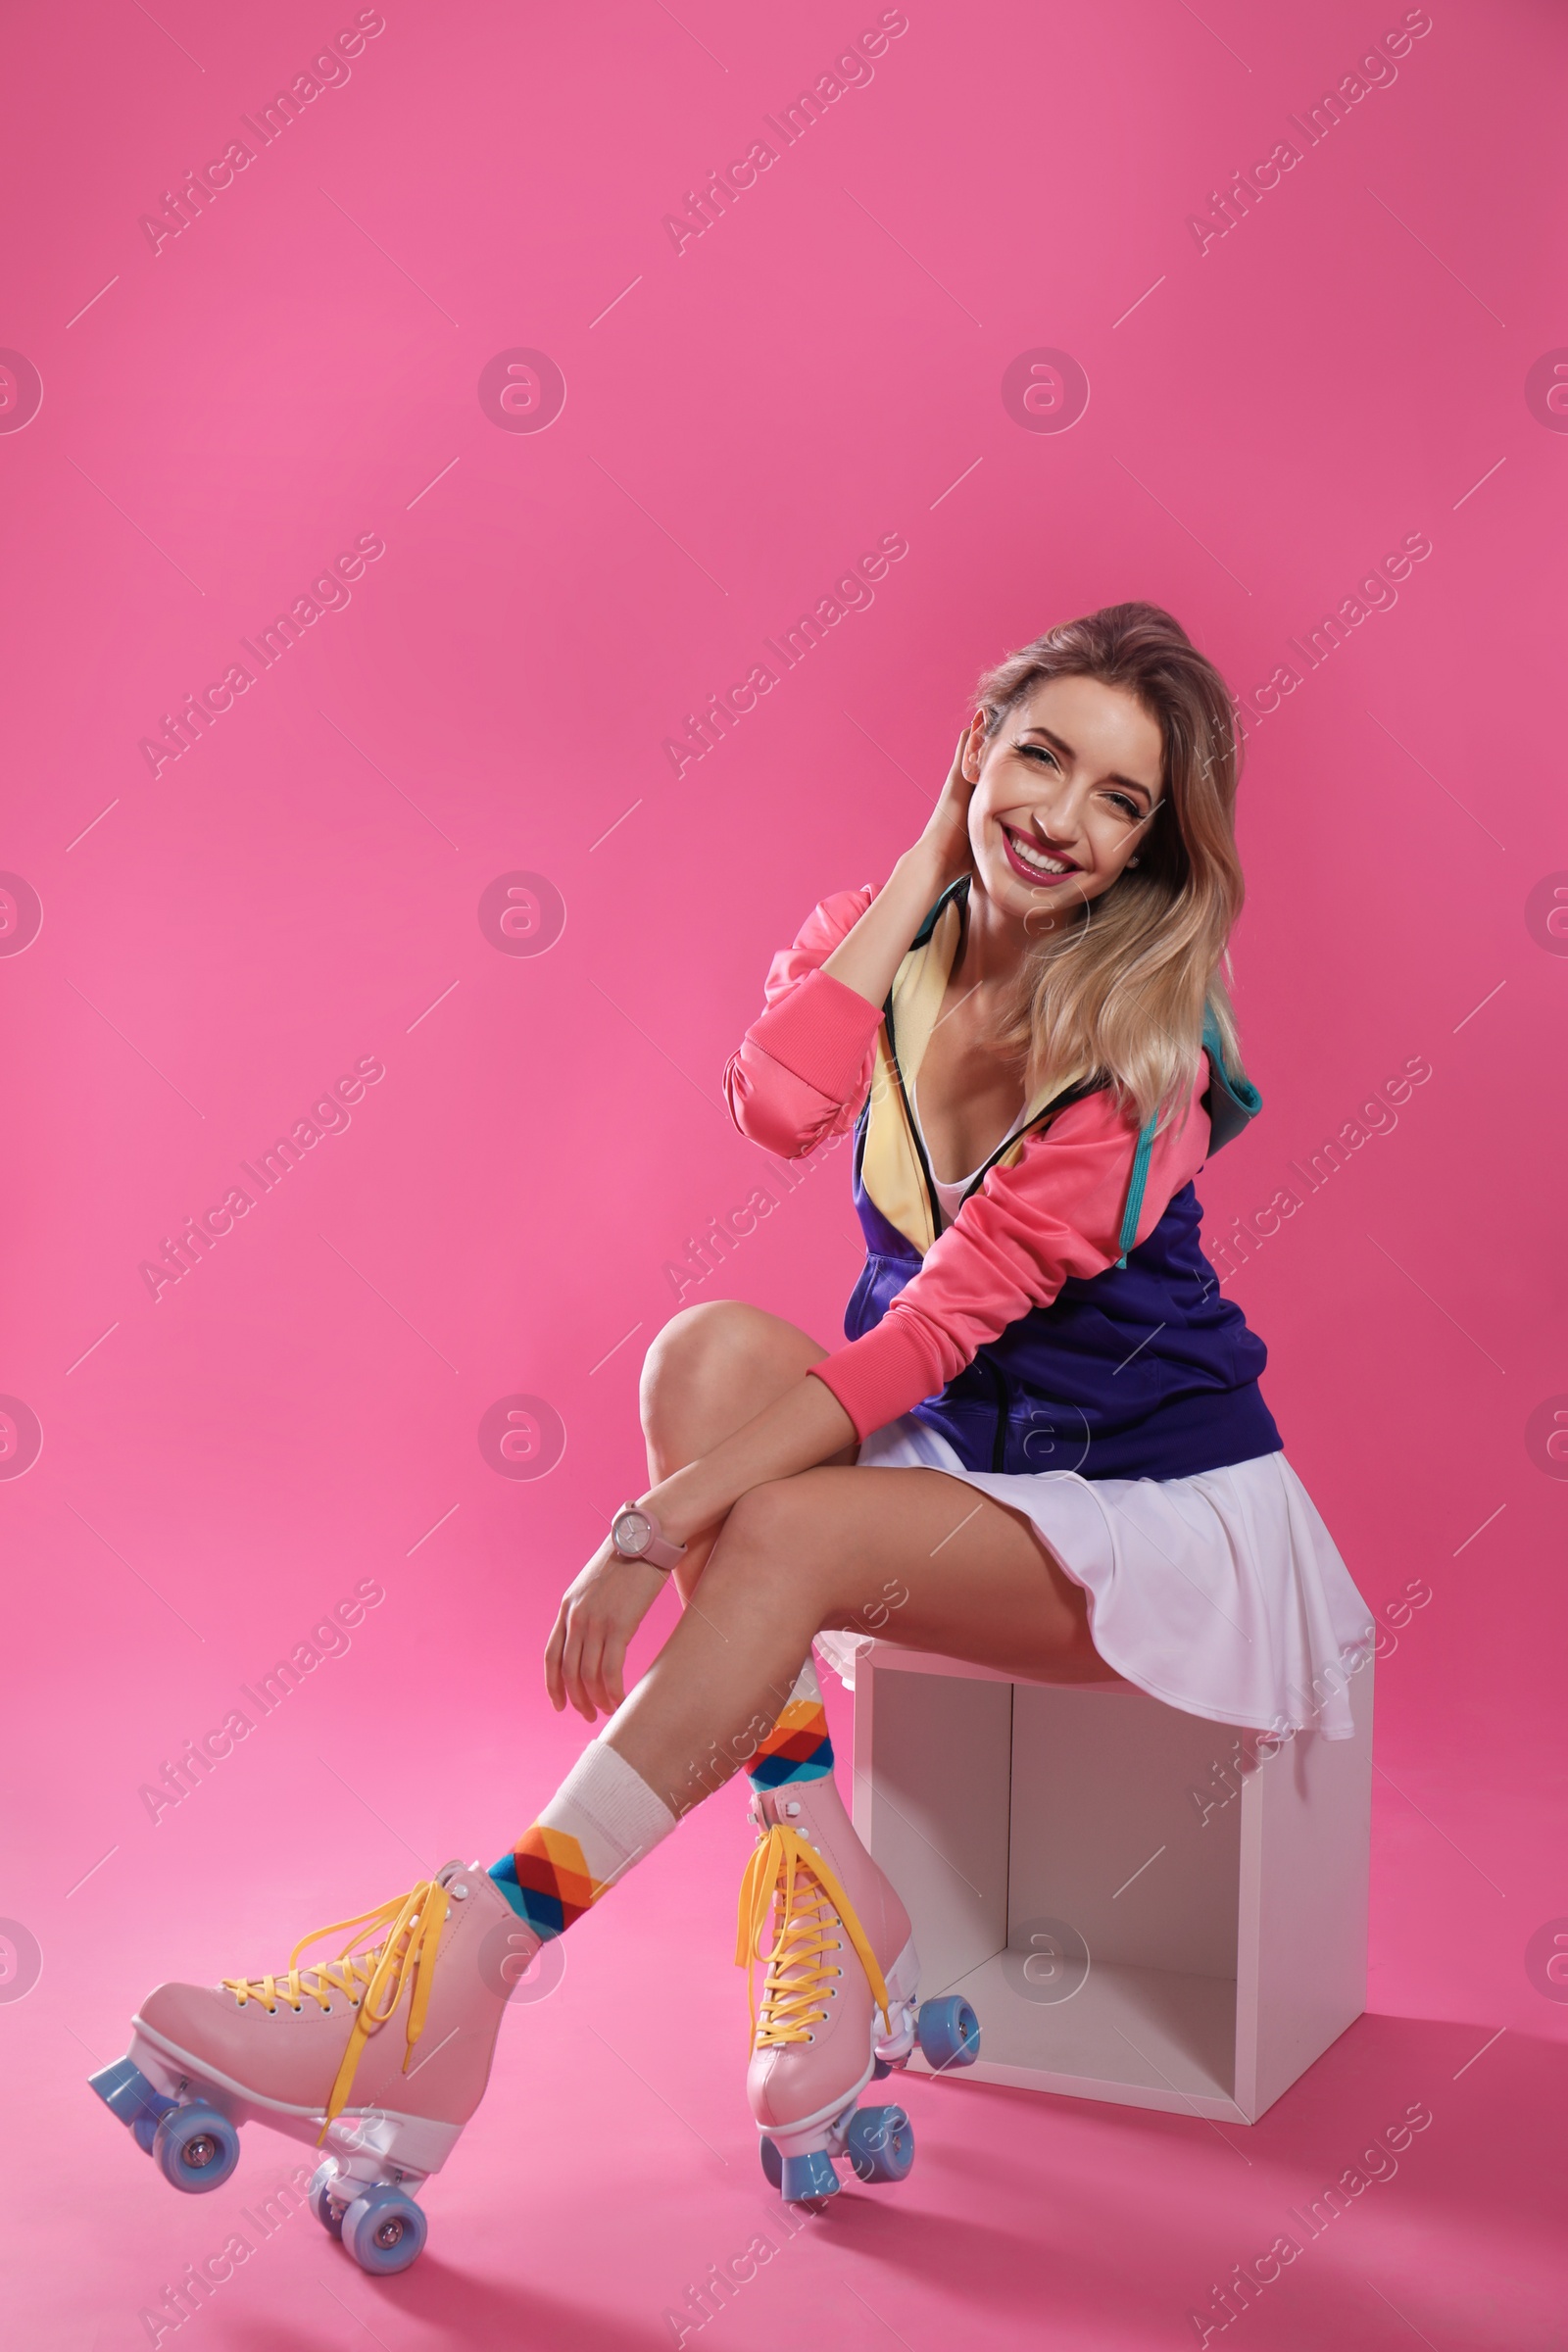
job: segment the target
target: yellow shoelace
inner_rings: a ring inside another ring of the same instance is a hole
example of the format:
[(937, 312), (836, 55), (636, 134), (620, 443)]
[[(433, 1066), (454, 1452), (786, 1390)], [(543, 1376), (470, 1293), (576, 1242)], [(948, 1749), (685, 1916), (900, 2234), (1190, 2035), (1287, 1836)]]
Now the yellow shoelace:
[[(406, 1982), (413, 1976), (403, 2071), (407, 2073), (427, 2013), (440, 1936), (450, 1905), (444, 1888), (433, 1879), (359, 1917), (333, 1923), (301, 1938), (292, 1950), (287, 1973), (221, 1981), (241, 2004), (256, 1998), (272, 2013), (281, 2000), (298, 2011), (308, 1996), (325, 2011), (334, 1992), (350, 1999), (358, 2011), (327, 2104), (318, 2144), (347, 2100), (359, 2060), (368, 2037), (395, 2014)], [(300, 1970), (299, 1955), (311, 1946), (347, 1930), (358, 1930), (335, 1960)]]
[[(775, 1823), (758, 1842), (745, 1872), (740, 1892), (736, 1962), (747, 1969), (754, 2049), (809, 2040), (811, 2027), (826, 2018), (829, 1980), (843, 1973), (827, 1956), (844, 1948), (832, 1930), (841, 1928), (864, 1969), (875, 2000), (890, 2033), (891, 2015), (887, 1987), (872, 1948), (839, 1882), (822, 1857), (796, 1830)], [(772, 1949), (762, 1949), (769, 1906), (777, 1896), (777, 1928)], [(759, 2017), (752, 1969), (759, 1960), (766, 1965), (761, 2011)]]

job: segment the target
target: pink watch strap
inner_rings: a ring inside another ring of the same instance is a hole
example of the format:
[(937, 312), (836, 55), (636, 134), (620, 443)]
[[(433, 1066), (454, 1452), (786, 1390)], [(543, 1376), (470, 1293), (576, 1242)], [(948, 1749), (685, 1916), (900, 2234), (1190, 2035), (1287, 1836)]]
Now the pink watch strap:
[[(673, 1569), (686, 1554), (687, 1545), (671, 1544), (659, 1530), (658, 1522), (654, 1520), (655, 1534), (641, 1556), (662, 1570), (667, 1572)], [(653, 1514), (648, 1512), (649, 1519), (653, 1520)]]

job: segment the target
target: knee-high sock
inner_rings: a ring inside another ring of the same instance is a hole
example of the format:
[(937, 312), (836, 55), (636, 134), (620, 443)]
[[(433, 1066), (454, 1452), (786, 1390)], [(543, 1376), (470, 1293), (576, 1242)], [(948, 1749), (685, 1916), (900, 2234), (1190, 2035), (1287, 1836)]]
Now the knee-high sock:
[(561, 1935), (633, 1864), (673, 1831), (678, 1819), (634, 1769), (601, 1738), (590, 1742), (537, 1821), (524, 1832), (513, 1851), (496, 1862), (488, 1872), (512, 1905), (543, 1940)]
[(834, 1759), (823, 1702), (812, 1660), (809, 1655), (773, 1729), (746, 1768), (754, 1786), (769, 1789), (785, 1783), (817, 1780), (832, 1774)]

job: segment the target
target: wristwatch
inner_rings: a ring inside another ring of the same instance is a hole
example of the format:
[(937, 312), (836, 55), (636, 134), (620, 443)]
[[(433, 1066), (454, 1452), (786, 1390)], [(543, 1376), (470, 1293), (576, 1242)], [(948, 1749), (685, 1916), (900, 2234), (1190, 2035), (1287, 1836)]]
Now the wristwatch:
[(666, 1574), (686, 1555), (687, 1545), (671, 1544), (663, 1535), (657, 1517), (648, 1507), (627, 1501), (619, 1508), (612, 1523), (612, 1540), (616, 1553), (624, 1559), (645, 1561)]

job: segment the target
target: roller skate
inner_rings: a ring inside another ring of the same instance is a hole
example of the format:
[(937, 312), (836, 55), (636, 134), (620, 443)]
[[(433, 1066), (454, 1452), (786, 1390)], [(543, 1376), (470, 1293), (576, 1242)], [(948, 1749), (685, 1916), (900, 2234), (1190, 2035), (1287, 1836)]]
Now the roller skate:
[[(283, 1974), (226, 1979), (217, 1987), (166, 1983), (143, 2002), (127, 2056), (90, 2078), (90, 2083), (175, 2187), (198, 2194), (221, 2186), (239, 2162), (239, 2126), (252, 2119), (326, 2151), (307, 2192), (313, 2213), (366, 2272), (384, 2274), (408, 2269), (424, 2246), (428, 2225), (414, 2192), (447, 2160), (485, 2090), (502, 2011), (539, 1942), (482, 1869), (454, 1862), (408, 1893), (300, 1939)], [(301, 1968), (301, 1953), (346, 1932), (349, 1938), (335, 1958)]]
[[(830, 1776), (755, 1791), (750, 1812), (760, 1836), (742, 1884), (736, 1963), (766, 1968), (760, 2007), (753, 1990), (753, 2046), (747, 2083), (765, 2176), (786, 2201), (817, 2202), (839, 2191), (838, 2162), (847, 2161), (858, 2179), (872, 2184), (903, 2180), (912, 2167), (915, 2137), (902, 2105), (858, 2105), (865, 2085), (904, 2068), (916, 2045), (933, 2069), (971, 2065), (979, 2055), (980, 2028), (969, 2003), (956, 1994), (919, 2003), (918, 1963), (908, 1918), (892, 1886), (860, 1843)], [(771, 1908), (772, 1942), (764, 1948)]]

